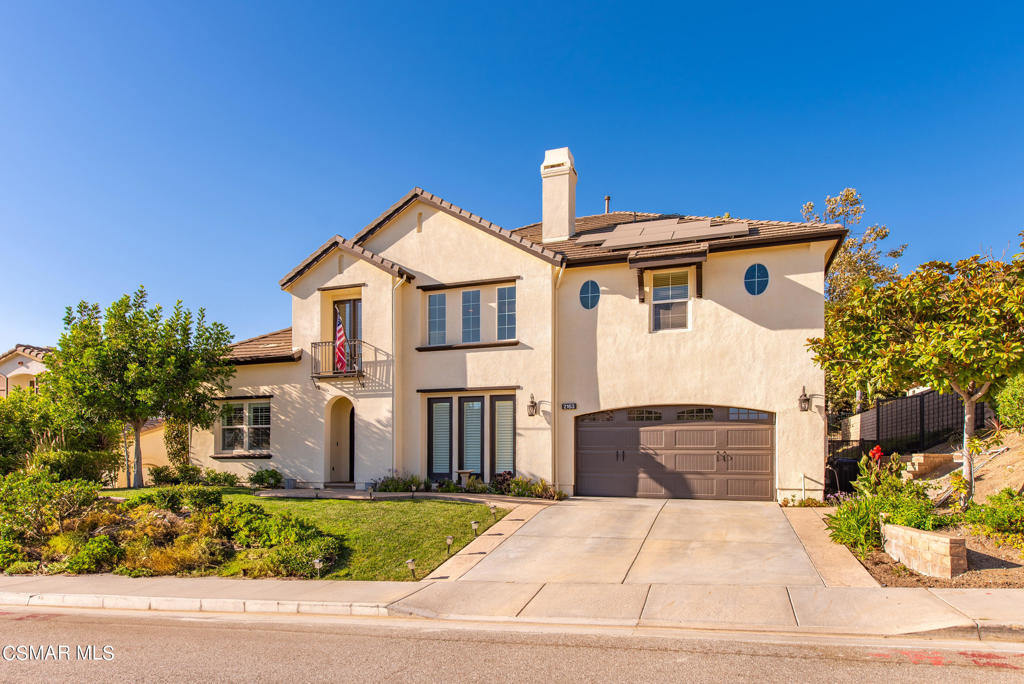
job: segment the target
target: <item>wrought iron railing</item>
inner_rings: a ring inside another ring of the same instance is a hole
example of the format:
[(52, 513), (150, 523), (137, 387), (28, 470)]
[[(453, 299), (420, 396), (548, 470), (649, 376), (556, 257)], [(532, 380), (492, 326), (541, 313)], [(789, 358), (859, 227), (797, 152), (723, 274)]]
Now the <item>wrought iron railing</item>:
[(339, 365), (336, 352), (335, 342), (331, 341), (321, 342), (312, 342), (311, 349), (312, 376), (317, 377), (359, 376), (363, 374), (363, 362), (362, 353), (363, 345), (361, 340), (349, 339), (344, 344), (344, 366)]

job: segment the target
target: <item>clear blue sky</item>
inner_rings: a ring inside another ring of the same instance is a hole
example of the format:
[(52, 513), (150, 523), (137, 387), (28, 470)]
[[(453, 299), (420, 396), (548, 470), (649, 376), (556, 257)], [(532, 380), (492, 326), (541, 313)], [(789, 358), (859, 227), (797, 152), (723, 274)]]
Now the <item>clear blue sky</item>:
[(539, 219), (542, 150), (569, 145), (579, 167), (578, 213), (598, 213), (606, 193), (618, 209), (798, 220), (800, 205), (852, 184), (864, 195), (868, 222), (888, 223), (896, 240), (912, 244), (900, 267), (1015, 246), (1024, 218), (1024, 13), (1012, 3), (882, 3), (668, 3), (425, 3), (16, 2), (0, 0), (0, 228), (5, 296), (0, 301), (0, 352), (18, 342), (52, 344), (60, 333), (63, 307), (84, 298), (104, 304), (144, 282), (157, 302), (203, 306), (242, 339), (290, 324), (289, 300), (277, 280), (331, 234), (351, 235), (416, 184), (510, 229)]

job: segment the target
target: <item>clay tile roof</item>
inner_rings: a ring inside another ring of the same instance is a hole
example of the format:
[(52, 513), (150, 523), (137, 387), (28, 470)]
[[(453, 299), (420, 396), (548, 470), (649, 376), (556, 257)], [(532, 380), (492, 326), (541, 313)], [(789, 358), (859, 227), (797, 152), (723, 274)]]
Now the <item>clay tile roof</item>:
[(0, 359), (4, 359), (13, 354), (20, 353), (37, 360), (42, 361), (47, 355), (53, 351), (53, 347), (43, 347), (25, 344), (16, 344), (15, 347), (0, 355)]
[(316, 250), (285, 276), (279, 283), (280, 287), (285, 288), (309, 270), (334, 250), (338, 249), (364, 260), (397, 277), (404, 277), (410, 280), (414, 279), (414, 275), (396, 263), (381, 256), (339, 235), (335, 235)]
[(239, 341), (230, 346), (232, 350), (229, 355), (229, 359), (236, 365), (292, 361), (297, 360), (301, 357), (301, 350), (294, 350), (292, 344), (292, 330), (291, 327)]
[(490, 233), (515, 246), (530, 252), (552, 264), (561, 265), (564, 259), (561, 255), (541, 244), (537, 241), (503, 228), (479, 216), (461, 208), (442, 198), (419, 187), (415, 187), (359, 232), (352, 240), (357, 243), (362, 243), (393, 218), (415, 201), (422, 201), (435, 206), (449, 214), (463, 219), (475, 226)]
[[(546, 248), (564, 255), (569, 263), (606, 262), (626, 261), (632, 251), (628, 249), (610, 249), (594, 244), (578, 244), (578, 238), (585, 235), (597, 235), (605, 232), (610, 233), (618, 224), (673, 218), (689, 221), (709, 220), (712, 227), (743, 223), (749, 226), (748, 235), (703, 239), (709, 251), (717, 251), (791, 242), (797, 242), (832, 238), (840, 240), (846, 235), (845, 228), (836, 224), (789, 222), (717, 217), (705, 217), (676, 214), (660, 214), (645, 212), (617, 211), (604, 214), (576, 217), (576, 235), (567, 240), (544, 243)], [(514, 230), (513, 233), (538, 242), (542, 240), (542, 223), (534, 223)], [(671, 246), (658, 246), (635, 251), (649, 252)]]

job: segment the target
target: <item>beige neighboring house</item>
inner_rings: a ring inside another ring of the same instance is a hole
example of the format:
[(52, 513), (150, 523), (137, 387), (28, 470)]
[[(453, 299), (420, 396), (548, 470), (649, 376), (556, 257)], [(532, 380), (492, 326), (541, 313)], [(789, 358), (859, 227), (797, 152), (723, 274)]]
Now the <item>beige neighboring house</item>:
[(22, 344), (18, 344), (0, 356), (0, 398), (6, 397), (13, 389), (20, 387), (26, 390), (37, 391), (37, 376), (45, 370), (44, 358), (53, 348)]
[[(576, 169), (568, 148), (547, 151), (541, 169), (542, 221), (509, 231), (420, 188), (410, 191), (349, 240), (334, 235), (279, 281), (292, 302), (292, 326), (235, 344), (236, 377), (224, 400), (224, 419), (194, 438), (194, 461), (241, 474), (271, 466), (304, 487), (346, 482), (359, 487), (394, 470), (444, 480), (466, 470), (489, 481), (502, 470), (550, 482), (573, 494), (765, 500), (822, 493), (826, 425), (823, 406), (824, 378), (805, 347), (806, 338), (823, 334), (824, 275), (845, 234), (842, 226), (624, 211), (575, 216)], [(339, 330), (344, 330), (344, 363), (337, 358)]]

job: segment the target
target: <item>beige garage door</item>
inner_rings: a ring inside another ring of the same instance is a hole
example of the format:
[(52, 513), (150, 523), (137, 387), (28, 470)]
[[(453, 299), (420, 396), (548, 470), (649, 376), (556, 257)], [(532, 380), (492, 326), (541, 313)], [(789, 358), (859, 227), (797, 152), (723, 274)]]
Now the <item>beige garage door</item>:
[(696, 406), (676, 406), (651, 406), (600, 412), (578, 417), (576, 421), (576, 493), (580, 495), (749, 500), (774, 500), (774, 415), (742, 408)]

